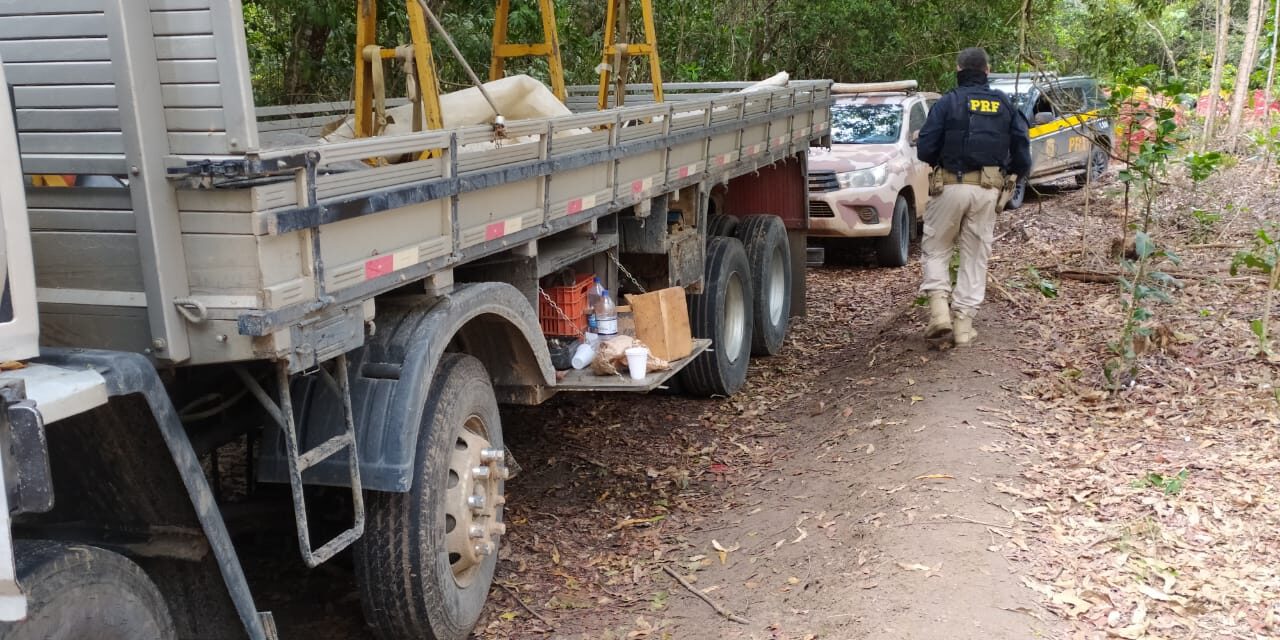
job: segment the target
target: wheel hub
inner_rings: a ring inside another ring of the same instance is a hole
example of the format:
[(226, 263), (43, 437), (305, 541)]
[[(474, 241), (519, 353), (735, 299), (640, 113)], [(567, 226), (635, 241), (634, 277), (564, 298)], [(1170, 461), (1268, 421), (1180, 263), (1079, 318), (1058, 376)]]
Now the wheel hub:
[(775, 246), (772, 253), (768, 287), (769, 291), (767, 301), (770, 321), (775, 326), (779, 325), (782, 319), (783, 308), (785, 300), (786, 277), (783, 252)]
[(455, 581), (462, 587), (468, 586), (486, 557), (498, 551), (500, 539), (507, 529), (500, 519), (502, 507), (505, 503), (502, 483), (510, 476), (505, 463), (505, 451), (500, 448), (492, 448), (488, 439), (478, 433), (485, 427), (478, 417), (472, 416), (457, 433), (450, 462), (449, 481), (446, 493), (446, 545)]
[(725, 298), (725, 308), (724, 346), (727, 350), (727, 355), (730, 362), (736, 362), (742, 349), (743, 344), (746, 338), (746, 297), (743, 287), (741, 276), (735, 272), (730, 277)]

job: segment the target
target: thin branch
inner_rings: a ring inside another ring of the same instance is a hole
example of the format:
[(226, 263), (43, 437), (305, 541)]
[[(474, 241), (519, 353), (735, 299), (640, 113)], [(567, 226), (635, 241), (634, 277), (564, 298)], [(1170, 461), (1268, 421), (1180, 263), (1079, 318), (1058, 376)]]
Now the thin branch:
[(495, 584), (505, 592), (521, 606), (525, 610), (551, 629), (556, 631), (557, 627), (523, 601), (513, 590), (503, 583), (495, 582)]
[(1012, 529), (1016, 527), (1009, 525), (1004, 525), (975, 520), (959, 516), (947, 514), (951, 518), (957, 518), (954, 520), (925, 520), (894, 524), (888, 526), (895, 527), (919, 526), (928, 525), (967, 524), (971, 524), (1004, 529)]
[(665, 572), (676, 580), (681, 586), (713, 608), (717, 613), (729, 620), (741, 624), (748, 625), (752, 624), (750, 621), (728, 611), (712, 600), (706, 595), (697, 590), (675, 571), (668, 566), (663, 565), (662, 568)]

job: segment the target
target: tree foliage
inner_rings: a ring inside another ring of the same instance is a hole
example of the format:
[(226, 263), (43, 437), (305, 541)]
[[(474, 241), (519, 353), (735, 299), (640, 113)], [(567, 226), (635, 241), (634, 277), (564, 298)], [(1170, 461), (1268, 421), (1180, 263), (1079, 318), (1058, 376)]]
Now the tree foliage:
[[(671, 81), (755, 80), (785, 70), (795, 77), (826, 78), (848, 82), (916, 78), (927, 88), (946, 89), (953, 83), (954, 56), (962, 47), (983, 46), (991, 53), (995, 70), (1040, 67), (1065, 73), (1084, 72), (1108, 78), (1125, 69), (1155, 64), (1168, 76), (1188, 78), (1195, 87), (1204, 88), (1212, 58), (1215, 0), (1029, 0), (1025, 58), (1020, 61), (1019, 37), (1025, 0), (654, 0), (664, 79)], [(260, 104), (346, 99), (351, 89), (356, 0), (244, 0), (251, 59)], [(600, 59), (605, 3), (600, 0), (555, 0), (562, 52), (569, 84), (594, 84)], [(434, 8), (472, 66), (481, 76), (487, 75), (494, 7), (491, 1), (430, 0)], [(408, 40), (404, 0), (378, 0), (381, 42), (390, 47)], [(512, 0), (511, 40), (533, 42), (542, 36), (535, 0)], [(445, 91), (464, 85), (465, 75), (439, 42), (435, 50)], [(509, 69), (546, 78), (546, 65), (539, 59), (508, 64)], [(1237, 59), (1244, 37), (1243, 23), (1232, 30), (1231, 59)], [(1264, 54), (1249, 74), (1261, 85), (1269, 56)], [(637, 0), (633, 0), (632, 27), (641, 24)], [(1234, 16), (1247, 14), (1247, 0), (1231, 0), (1239, 7)], [(1268, 18), (1262, 32), (1268, 36), (1275, 27)], [(1228, 65), (1227, 86), (1238, 72)], [(636, 70), (636, 81), (647, 75)]]

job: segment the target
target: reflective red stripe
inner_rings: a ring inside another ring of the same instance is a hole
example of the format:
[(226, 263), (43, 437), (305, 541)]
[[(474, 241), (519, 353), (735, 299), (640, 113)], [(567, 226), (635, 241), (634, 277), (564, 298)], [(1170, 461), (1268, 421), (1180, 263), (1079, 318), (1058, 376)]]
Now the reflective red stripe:
[(366, 261), (365, 266), (365, 279), (369, 280), (394, 272), (394, 259), (393, 255), (383, 255)]
[(505, 234), (505, 221), (500, 221), (486, 225), (485, 234), (485, 241), (491, 241), (503, 237)]

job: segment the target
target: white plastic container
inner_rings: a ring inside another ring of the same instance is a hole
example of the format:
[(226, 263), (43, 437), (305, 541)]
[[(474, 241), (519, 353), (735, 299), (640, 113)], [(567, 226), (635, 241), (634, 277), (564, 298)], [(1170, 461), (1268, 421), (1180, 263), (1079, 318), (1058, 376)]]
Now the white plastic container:
[(627, 348), (624, 352), (627, 361), (631, 379), (636, 380), (643, 380), (647, 374), (647, 362), (650, 351), (647, 347), (640, 346)]
[(580, 344), (575, 351), (571, 361), (572, 367), (576, 370), (580, 370), (585, 368), (590, 365), (595, 355), (595, 347), (593, 342), (585, 342)]

